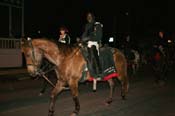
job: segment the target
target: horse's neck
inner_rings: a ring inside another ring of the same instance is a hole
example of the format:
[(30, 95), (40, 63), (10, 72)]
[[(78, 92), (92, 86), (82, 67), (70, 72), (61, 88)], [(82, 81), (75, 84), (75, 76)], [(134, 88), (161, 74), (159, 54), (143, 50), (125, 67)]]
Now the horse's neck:
[(60, 56), (60, 52), (59, 52), (58, 48), (53, 48), (55, 49), (49, 48), (45, 54), (45, 57), (52, 63), (57, 66), (62, 62), (63, 58), (63, 57)]
[[(63, 62), (64, 62), (64, 60), (72, 57), (78, 53), (79, 52), (79, 48), (77, 47), (69, 49), (69, 48), (67, 49), (68, 46), (65, 46), (61, 45), (60, 44), (60, 48), (58, 48), (59, 46), (58, 46), (54, 43), (50, 41), (44, 40), (37, 40), (35, 43), (36, 46), (44, 51), (44, 57), (49, 61), (55, 65), (58, 66)], [(68, 53), (65, 53), (66, 52)]]

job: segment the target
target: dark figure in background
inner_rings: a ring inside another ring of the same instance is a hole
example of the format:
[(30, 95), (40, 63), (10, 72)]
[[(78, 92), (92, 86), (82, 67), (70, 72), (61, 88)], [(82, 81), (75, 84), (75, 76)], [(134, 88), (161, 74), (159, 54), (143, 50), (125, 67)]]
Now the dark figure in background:
[(156, 83), (159, 84), (165, 84), (166, 79), (167, 75), (168, 63), (167, 41), (165, 36), (165, 32), (161, 30), (162, 31), (160, 31), (156, 34), (156, 38), (154, 39), (152, 47), (149, 51), (151, 52), (148, 54), (150, 58), (149, 59), (153, 69)]
[(60, 31), (59, 40), (58, 41), (62, 43), (69, 44), (70, 44), (71, 40), (69, 35), (68, 34), (68, 30), (65, 26), (61, 26), (63, 27), (60, 27), (59, 33)]
[(151, 64), (154, 72), (155, 78), (156, 83), (161, 84), (165, 84), (165, 82), (167, 78), (166, 79), (167, 74), (167, 71), (168, 67), (166, 57), (162, 51), (161, 50), (159, 46), (160, 46), (159, 44), (156, 44), (152, 46), (154, 47), (149, 51), (151, 51), (151, 55), (150, 53), (151, 58), (150, 61), (151, 59)]
[(163, 55), (167, 56), (168, 55), (167, 52), (168, 54), (167, 48), (168, 44), (167, 40), (165, 36), (165, 33), (163, 31), (159, 31), (155, 40), (154, 45), (156, 44), (162, 53)]
[(95, 75), (100, 76), (101, 72), (102, 73), (100, 64), (99, 59), (99, 49), (101, 42), (103, 34), (102, 28), (103, 26), (100, 22), (96, 22), (95, 19), (95, 17), (93, 13), (89, 12), (87, 14), (86, 20), (87, 18), (87, 24), (85, 26), (85, 30), (82, 36), (82, 41), (87, 42), (88, 50), (89, 58), (88, 56), (89, 61), (92, 66), (92, 69)]

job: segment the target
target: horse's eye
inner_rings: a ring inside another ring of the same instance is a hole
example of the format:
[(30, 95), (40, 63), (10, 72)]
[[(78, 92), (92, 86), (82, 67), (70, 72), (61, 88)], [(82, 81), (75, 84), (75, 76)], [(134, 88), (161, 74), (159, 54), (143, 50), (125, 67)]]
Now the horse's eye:
[(30, 57), (30, 54), (26, 54), (26, 57)]

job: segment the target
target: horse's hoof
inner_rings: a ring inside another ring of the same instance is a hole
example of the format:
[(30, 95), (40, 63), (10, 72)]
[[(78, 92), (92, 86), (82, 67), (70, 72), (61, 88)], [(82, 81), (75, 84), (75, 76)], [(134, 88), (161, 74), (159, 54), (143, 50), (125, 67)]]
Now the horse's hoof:
[(113, 100), (111, 99), (109, 99), (105, 101), (105, 105), (108, 106), (112, 103)]
[(54, 116), (54, 114), (53, 113), (49, 113), (48, 116)]
[(54, 116), (54, 111), (49, 111), (48, 116)]
[(78, 116), (78, 114), (74, 112), (73, 113), (72, 112), (70, 116)]
[(122, 100), (126, 100), (126, 96), (122, 96)]
[(40, 92), (38, 96), (43, 96), (43, 93)]
[(106, 106), (108, 106), (111, 105), (107, 102), (106, 101), (104, 105)]
[(96, 90), (93, 90), (93, 92), (96, 92)]
[(50, 114), (47, 116), (54, 116), (54, 114)]
[(160, 87), (165, 86), (166, 82), (164, 81), (160, 81), (159, 84)]

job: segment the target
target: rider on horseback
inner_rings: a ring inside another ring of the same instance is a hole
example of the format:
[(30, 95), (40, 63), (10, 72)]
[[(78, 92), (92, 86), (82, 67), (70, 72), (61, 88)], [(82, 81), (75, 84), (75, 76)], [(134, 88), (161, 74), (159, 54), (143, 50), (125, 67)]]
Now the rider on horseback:
[(103, 25), (99, 22), (97, 22), (95, 21), (95, 17), (93, 13), (89, 12), (87, 14), (87, 24), (85, 26), (85, 30), (82, 36), (82, 40), (86, 42), (87, 42), (88, 52), (88, 53), (90, 57), (88, 57), (90, 63), (92, 67), (93, 72), (94, 72), (96, 76), (97, 74), (97, 77), (102, 73), (99, 59), (99, 44), (101, 44), (102, 34), (103, 36), (102, 29)]
[(167, 40), (165, 37), (165, 35), (163, 31), (159, 31), (158, 33), (158, 37), (157, 37), (155, 42), (153, 43), (155, 44), (159, 47), (158, 48), (165, 57), (167, 54), (167, 49), (166, 51), (167, 47), (167, 43), (168, 45)]

